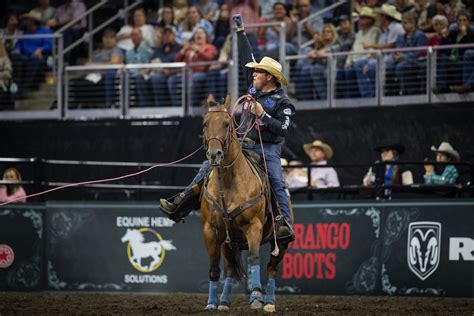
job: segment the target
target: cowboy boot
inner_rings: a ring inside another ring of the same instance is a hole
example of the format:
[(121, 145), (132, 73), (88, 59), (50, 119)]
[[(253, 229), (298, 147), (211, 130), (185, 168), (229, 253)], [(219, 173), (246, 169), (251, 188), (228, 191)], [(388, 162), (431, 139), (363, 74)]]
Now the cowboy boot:
[(294, 241), (295, 237), (293, 229), (291, 223), (282, 215), (280, 215), (276, 217), (277, 227), (277, 240), (281, 242), (290, 242)]
[(180, 221), (186, 216), (194, 209), (199, 209), (199, 199), (201, 187), (201, 183), (198, 183), (178, 194), (168, 200), (164, 199), (160, 199), (160, 209), (167, 217), (176, 222)]

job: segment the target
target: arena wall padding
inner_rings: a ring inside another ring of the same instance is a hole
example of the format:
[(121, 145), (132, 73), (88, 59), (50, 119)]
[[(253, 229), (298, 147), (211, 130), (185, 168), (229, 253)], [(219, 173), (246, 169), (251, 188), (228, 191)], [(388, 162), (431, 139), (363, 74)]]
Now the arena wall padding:
[[(278, 293), (325, 295), (379, 295), (473, 297), (474, 271), (474, 200), (379, 202), (375, 201), (351, 203), (299, 202), (294, 205), (296, 239), (283, 259), (276, 284)], [(10, 267), (0, 268), (0, 287), (4, 290), (39, 290), (153, 292), (207, 292), (209, 266), (204, 244), (199, 214), (194, 212), (186, 218), (186, 222), (177, 224), (163, 217), (155, 204), (144, 203), (56, 203), (42, 205), (17, 205), (7, 208), (0, 208), (0, 244), (8, 245), (16, 255)], [(264, 272), (270, 251), (267, 244), (261, 251), (263, 283), (266, 279)], [(246, 285), (245, 281), (235, 285), (235, 292), (243, 292)]]

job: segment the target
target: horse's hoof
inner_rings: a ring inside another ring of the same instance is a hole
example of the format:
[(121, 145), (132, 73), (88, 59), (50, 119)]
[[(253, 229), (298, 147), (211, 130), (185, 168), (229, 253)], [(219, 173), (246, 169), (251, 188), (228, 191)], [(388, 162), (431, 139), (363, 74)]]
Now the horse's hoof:
[(228, 305), (219, 305), (218, 308), (219, 311), (228, 311), (230, 310), (230, 306)]
[(213, 311), (217, 309), (217, 306), (213, 304), (208, 304), (205, 308), (206, 311)]
[(264, 307), (264, 311), (267, 312), (272, 313), (276, 312), (276, 309), (274, 304), (266, 304)]
[(250, 308), (255, 310), (259, 310), (263, 308), (263, 303), (258, 300), (255, 300), (250, 304)]

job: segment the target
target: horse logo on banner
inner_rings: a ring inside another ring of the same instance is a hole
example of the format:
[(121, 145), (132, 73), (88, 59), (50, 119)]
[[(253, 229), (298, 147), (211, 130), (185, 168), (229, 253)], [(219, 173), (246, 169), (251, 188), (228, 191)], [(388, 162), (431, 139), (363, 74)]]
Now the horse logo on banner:
[[(120, 241), (124, 242), (128, 242), (127, 251), (129, 260), (133, 267), (139, 271), (144, 272), (151, 272), (157, 269), (163, 261), (167, 250), (176, 250), (171, 240), (163, 240), (162, 236), (153, 230), (148, 228), (142, 228), (140, 229), (127, 229), (127, 231)], [(148, 233), (158, 240), (158, 241), (145, 242), (144, 233)], [(146, 259), (149, 264), (142, 262), (142, 259)]]
[(427, 279), (431, 274), (435, 272), (439, 264), (441, 239), (441, 223), (437, 222), (414, 222), (409, 224), (408, 233), (408, 254), (407, 252), (408, 265), (410, 269), (416, 276), (422, 280)]

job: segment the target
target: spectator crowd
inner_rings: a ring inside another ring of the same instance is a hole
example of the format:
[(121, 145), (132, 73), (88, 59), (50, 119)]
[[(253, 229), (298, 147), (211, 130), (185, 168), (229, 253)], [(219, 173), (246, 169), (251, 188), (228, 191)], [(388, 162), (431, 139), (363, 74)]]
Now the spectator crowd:
[[(289, 161), (282, 157), (282, 165), (284, 168), (284, 177), (289, 189), (294, 189), (311, 187), (319, 189), (336, 188), (341, 186), (336, 169), (332, 166), (328, 165), (328, 161), (333, 157), (334, 152), (330, 145), (325, 143), (320, 140), (314, 140), (312, 143), (304, 144), (303, 148), (310, 161), (308, 165), (298, 160)], [(405, 151), (404, 145), (392, 140), (387, 140), (380, 144), (374, 147), (374, 151), (379, 155), (379, 157), (365, 175), (361, 180), (362, 185), (368, 187), (376, 185), (377, 179), (380, 185), (385, 186), (389, 191), (391, 186), (414, 185), (414, 179), (413, 172), (400, 158)], [(451, 185), (459, 183), (459, 179), (460, 173), (454, 163), (460, 162), (461, 158), (459, 154), (452, 146), (449, 142), (444, 141), (438, 147), (434, 146), (430, 148), (433, 153), (437, 165), (435, 166), (428, 163), (428, 157), (425, 158), (423, 180), (424, 184), (431, 185)]]
[[(280, 49), (280, 30), (277, 24), (285, 23), (285, 50), (287, 55), (300, 54), (306, 56), (291, 64), (291, 79), (295, 97), (300, 100), (327, 99), (328, 66), (328, 53), (340, 53), (335, 58), (336, 98), (375, 97), (377, 81), (384, 80), (385, 95), (411, 95), (425, 92), (427, 57), (426, 46), (440, 46), (437, 55), (436, 80), (432, 87), (433, 93), (467, 93), (474, 89), (474, 49), (467, 47), (453, 48), (445, 45), (474, 43), (474, 27), (471, 21), (472, 1), (454, 0), (354, 0), (306, 21), (303, 25), (300, 40), (297, 35), (297, 23), (336, 2), (335, 0), (289, 0), (282, 2), (271, 0), (167, 0), (160, 8), (151, 1), (130, 13), (130, 21), (122, 21), (122, 26), (103, 30), (101, 45), (91, 56), (72, 50), (64, 55), (66, 64), (156, 64), (174, 62), (190, 63), (191, 99), (195, 107), (210, 92), (221, 98), (226, 94), (227, 64), (231, 57), (230, 46), (231, 15), (241, 13), (246, 24), (267, 23), (261, 26), (247, 28), (256, 57), (267, 56), (278, 57)], [(82, 17), (88, 8), (82, 0), (65, 0), (57, 7), (50, 6), (50, 0), (38, 0), (37, 4), (22, 14), (10, 11), (3, 15), (0, 36), (39, 35), (44, 37), (13, 39), (3, 39), (0, 48), (0, 94), (20, 98), (32, 90), (38, 89), (50, 72), (52, 67), (53, 39), (47, 36), (59, 30), (63, 35), (65, 48), (84, 36), (87, 26), (87, 19)], [(183, 73), (173, 68), (155, 68), (146, 69), (130, 69), (130, 77), (135, 87), (135, 106), (179, 106), (182, 102)], [(98, 80), (103, 86), (106, 105), (114, 105), (113, 91), (117, 73), (110, 71), (102, 74)], [(384, 78), (379, 78), (377, 53), (382, 50), (382, 62), (385, 68)], [(389, 50), (396, 48), (405, 50), (395, 52)]]

